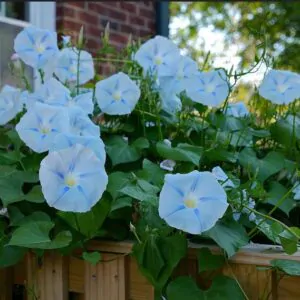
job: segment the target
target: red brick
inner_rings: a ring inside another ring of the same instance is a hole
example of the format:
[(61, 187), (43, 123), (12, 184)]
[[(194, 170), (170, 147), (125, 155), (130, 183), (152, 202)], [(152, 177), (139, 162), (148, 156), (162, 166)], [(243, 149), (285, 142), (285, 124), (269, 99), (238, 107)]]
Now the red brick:
[(100, 37), (98, 42), (97, 40), (96, 40), (92, 38), (88, 37), (86, 43), (86, 47), (90, 50), (98, 50), (100, 46)]
[(101, 33), (103, 32), (103, 31), (100, 27), (91, 25), (89, 24), (88, 23), (85, 27), (85, 30), (86, 34), (94, 37), (99, 37), (100, 40)]
[[(64, 32), (72, 36), (75, 41), (82, 24), (85, 28), (86, 46), (89, 52), (94, 53), (101, 45), (101, 36), (106, 25), (110, 22), (110, 34), (111, 42), (117, 49), (125, 46), (128, 40), (129, 34), (132, 34), (134, 39), (140, 37), (145, 38), (155, 34), (155, 1), (123, 1), (79, 2), (63, 2), (57, 1), (57, 30), (64, 28)], [(107, 68), (105, 68), (104, 72), (108, 72)]]
[(120, 3), (120, 7), (124, 10), (130, 12), (132, 14), (136, 14), (137, 8), (137, 7), (136, 3), (124, 2), (118, 2)]
[(130, 25), (124, 24), (123, 23), (120, 27), (121, 30), (119, 30), (123, 33), (127, 34), (127, 35), (131, 33), (132, 34), (137, 36), (139, 35), (139, 31), (138, 27), (134, 27)]
[(69, 2), (67, 3), (71, 6), (82, 8), (85, 8), (85, 2), (83, 1), (79, 1), (81, 2)]
[(99, 24), (99, 16), (90, 12), (82, 11), (78, 11), (78, 22), (82, 23), (83, 25), (86, 24), (93, 24), (93, 26), (98, 26)]
[(58, 16), (63, 17), (75, 17), (76, 10), (75, 10), (72, 8), (65, 6), (61, 6), (61, 5), (56, 7), (56, 12)]
[(128, 40), (128, 35), (124, 35), (117, 33), (110, 33), (111, 42), (112, 41), (125, 45), (126, 45), (126, 44)]
[(77, 33), (78, 33), (80, 29), (82, 24), (80, 23), (65, 19), (64, 19), (60, 21), (57, 27), (59, 29), (63, 30), (64, 32), (67, 31), (71, 31)]
[(140, 37), (144, 39), (147, 38), (151, 38), (153, 34), (151, 31), (147, 30), (140, 29), (139, 34)]
[(100, 23), (101, 23), (103, 28), (105, 28), (106, 27), (108, 22), (109, 22), (109, 26), (110, 30), (118, 31), (120, 27), (118, 23), (110, 20), (111, 19), (102, 19), (102, 16), (100, 16)]
[(155, 29), (156, 25), (155, 21), (150, 19), (150, 20), (147, 21), (147, 27), (151, 32), (155, 32)]
[(144, 26), (145, 25), (145, 21), (144, 18), (142, 18), (138, 16), (134, 15), (130, 15), (129, 18), (129, 24), (134, 25), (132, 26), (140, 25)]
[(152, 10), (143, 8), (140, 8), (139, 11), (139, 15), (150, 19), (155, 17), (154, 12)]

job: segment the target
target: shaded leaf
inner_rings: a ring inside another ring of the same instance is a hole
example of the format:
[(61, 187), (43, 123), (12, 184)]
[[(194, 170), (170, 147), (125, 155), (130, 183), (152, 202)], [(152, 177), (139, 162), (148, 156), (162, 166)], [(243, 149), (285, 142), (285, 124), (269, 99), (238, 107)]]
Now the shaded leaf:
[(83, 252), (82, 256), (84, 260), (88, 262), (93, 265), (97, 265), (100, 262), (101, 258), (101, 253), (99, 252)]
[(231, 221), (223, 222), (221, 221), (217, 222), (215, 226), (211, 229), (205, 232), (204, 235), (209, 237), (213, 239), (218, 245), (226, 251), (229, 257), (233, 256), (237, 252), (239, 248), (248, 244), (249, 238), (243, 226), (233, 220)]
[(209, 271), (218, 269), (222, 267), (225, 262), (225, 260), (224, 256), (220, 255), (214, 255), (209, 248), (203, 248), (199, 249), (197, 254), (198, 264), (198, 272)]
[(158, 142), (156, 145), (157, 152), (158, 152), (160, 156), (167, 159), (171, 159), (177, 161), (184, 161), (191, 162), (195, 165), (198, 166), (201, 157), (203, 152), (203, 148), (198, 146), (194, 146), (187, 144), (179, 144), (175, 147), (170, 147), (163, 142)]

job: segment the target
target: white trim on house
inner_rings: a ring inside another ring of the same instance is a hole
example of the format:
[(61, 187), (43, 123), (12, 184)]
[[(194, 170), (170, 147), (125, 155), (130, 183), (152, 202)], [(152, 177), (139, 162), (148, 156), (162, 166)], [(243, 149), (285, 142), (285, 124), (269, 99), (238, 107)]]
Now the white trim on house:
[(56, 3), (54, 2), (31, 2), (30, 0), (29, 5), (29, 20), (30, 24), (34, 25), (40, 28), (51, 30), (55, 31), (56, 27)]
[[(29, 21), (23, 21), (3, 16), (0, 15), (0, 22), (21, 27), (26, 27), (30, 25), (33, 25), (41, 28), (55, 31), (56, 27), (56, 2), (29, 2)], [(1, 6), (1, 1), (0, 4)]]
[[(28, 10), (29, 14), (28, 17), (28, 21), (23, 21), (12, 18), (9, 18), (1, 15), (0, 11), (0, 27), (3, 23), (22, 28), (32, 25), (44, 29), (55, 31), (56, 29), (56, 3), (52, 1), (46, 2), (34, 2), (30, 1), (28, 4)], [(39, 86), (39, 79), (34, 79), (34, 87)], [(33, 74), (34, 78), (38, 78), (39, 76), (35, 69)], [(1, 5), (5, 2), (0, 1), (1, 8), (3, 8), (3, 14), (4, 12), (5, 6)], [(5, 47), (5, 44), (0, 46)], [(1, 47), (0, 50), (1, 52)]]

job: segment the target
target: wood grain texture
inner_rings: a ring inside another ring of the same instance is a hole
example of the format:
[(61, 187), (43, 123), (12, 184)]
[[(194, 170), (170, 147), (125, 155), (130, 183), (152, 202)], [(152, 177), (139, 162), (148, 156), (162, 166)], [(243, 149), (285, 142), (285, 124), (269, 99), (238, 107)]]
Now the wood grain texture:
[[(91, 251), (100, 251), (104, 261), (94, 266), (80, 259), (81, 251), (76, 251), (77, 257), (64, 258), (53, 252), (46, 253), (41, 265), (37, 265), (37, 258), (33, 255), (28, 255), (25, 261), (14, 267), (14, 270), (5, 270), (0, 273), (0, 300), (11, 300), (11, 296), (3, 288), (13, 277), (14, 283), (23, 284), (25, 280), (27, 291), (34, 291), (39, 300), (68, 300), (68, 291), (76, 293), (76, 300), (154, 300), (154, 289), (148, 281), (139, 271), (137, 264), (134, 258), (128, 255), (132, 248), (132, 243), (99, 242), (94, 241), (87, 247)], [(231, 258), (226, 266), (213, 273), (227, 275), (237, 280), (250, 300), (266, 300), (269, 295), (268, 300), (300, 300), (300, 277), (285, 277), (280, 280), (278, 272), (266, 268), (261, 270), (256, 266), (269, 266), (272, 259), (289, 259), (300, 261), (300, 253), (298, 252), (292, 256), (286, 256), (280, 247), (262, 246), (244, 248)], [(207, 279), (207, 274), (199, 274), (196, 257), (198, 249), (207, 245), (191, 245), (187, 257), (180, 262), (172, 277), (185, 275), (193, 277), (201, 288), (206, 289), (210, 287), (211, 280)], [(215, 253), (219, 253), (220, 249), (215, 246), (208, 246)], [(34, 299), (29, 296), (27, 300)]]
[(85, 284), (84, 275), (85, 269), (85, 265), (83, 260), (73, 256), (69, 258), (69, 279), (68, 277), (69, 283), (69, 291), (82, 294), (84, 293)]
[(112, 254), (102, 254), (103, 262), (93, 265), (85, 261), (85, 286), (84, 290), (85, 300), (126, 300), (125, 283), (125, 260), (124, 256), (120, 255)]
[(34, 299), (45, 300), (68, 300), (68, 259), (64, 257), (53, 251), (46, 253), (43, 258), (39, 265), (37, 258), (34, 254), (27, 254), (27, 283), (26, 287), (27, 291), (27, 295), (28, 300)]
[(13, 281), (13, 268), (6, 268), (4, 269), (0, 269), (0, 300), (10, 300), (12, 299)]
[(134, 258), (128, 257), (128, 265), (127, 263), (128, 269), (128, 285), (129, 295), (128, 300), (154, 300), (154, 289), (153, 287), (146, 278), (142, 276), (138, 269), (138, 266)]

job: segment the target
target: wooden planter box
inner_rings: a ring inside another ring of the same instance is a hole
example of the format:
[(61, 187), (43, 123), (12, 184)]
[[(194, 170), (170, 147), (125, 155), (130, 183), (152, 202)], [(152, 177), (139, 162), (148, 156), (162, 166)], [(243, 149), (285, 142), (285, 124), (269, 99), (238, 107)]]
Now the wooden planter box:
[[(23, 262), (14, 267), (0, 270), (0, 300), (12, 300), (13, 285), (25, 286), (26, 293), (18, 299), (35, 300), (143, 300), (154, 300), (154, 289), (140, 273), (134, 258), (130, 257), (132, 244), (125, 242), (116, 243), (110, 242), (92, 242), (88, 248), (92, 251), (101, 251), (104, 262), (94, 266), (76, 257), (65, 257), (53, 252), (48, 252), (40, 263), (33, 254), (28, 254)], [(262, 246), (245, 248), (237, 253), (230, 261), (228, 265), (222, 269), (222, 273), (232, 277), (236, 277), (250, 299), (265, 300), (269, 294), (271, 300), (300, 300), (300, 277), (285, 277), (278, 282), (278, 275), (275, 270), (257, 269), (257, 266), (269, 266), (269, 261), (273, 259), (291, 259), (300, 261), (300, 251), (291, 257), (283, 254), (280, 247)], [(197, 271), (196, 251), (200, 246), (191, 245), (187, 258), (181, 262), (175, 274), (180, 275), (192, 275), (200, 284), (202, 279)], [(218, 247), (210, 247), (213, 252), (219, 252)]]

